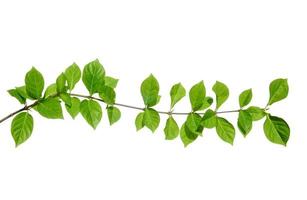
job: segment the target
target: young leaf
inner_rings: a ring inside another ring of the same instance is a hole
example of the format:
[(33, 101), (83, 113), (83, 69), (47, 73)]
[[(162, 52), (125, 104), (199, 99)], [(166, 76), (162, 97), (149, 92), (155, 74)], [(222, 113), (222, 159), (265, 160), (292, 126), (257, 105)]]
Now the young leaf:
[(147, 108), (147, 110), (146, 108), (144, 112), (143, 121), (144, 125), (148, 128), (153, 132), (155, 132), (155, 131), (158, 127), (160, 122), (160, 118), (159, 113), (155, 110), (151, 108)]
[(247, 109), (246, 110), (251, 116), (253, 121), (257, 121), (261, 119), (265, 116), (265, 111), (262, 109), (258, 107), (254, 106), (251, 106)]
[(91, 95), (100, 91), (101, 91), (102, 86), (104, 85), (104, 81), (105, 71), (103, 67), (100, 63), (98, 59), (95, 60), (89, 63), (84, 67), (83, 71), (82, 80), (83, 82), (90, 94)]
[(121, 115), (121, 114), (120, 110), (116, 107), (112, 106), (108, 106), (110, 107), (107, 107), (107, 112), (110, 125), (114, 124), (116, 122), (120, 119)]
[(81, 76), (81, 71), (79, 67), (76, 63), (74, 63), (66, 69), (64, 75), (65, 73), (65, 75), (67, 82), (69, 91), (72, 91), (78, 81), (80, 80)]
[(138, 131), (144, 127), (145, 126), (143, 122), (144, 114), (144, 112), (142, 112), (138, 114), (135, 120), (136, 131), (137, 130)]
[(114, 78), (109, 76), (105, 76), (105, 85), (114, 89), (115, 89), (118, 83), (119, 79)]
[(280, 144), (286, 146), (287, 143), (290, 135), (290, 129), (287, 123), (281, 118), (275, 116), (267, 115), (263, 128), (264, 128), (264, 132), (268, 140), (272, 142), (273, 143)]
[(61, 106), (60, 101), (56, 98), (47, 98), (40, 102), (37, 106), (37, 111), (44, 117), (51, 119), (63, 119), (62, 107)]
[(203, 128), (200, 123), (202, 119), (200, 115), (196, 113), (190, 113), (187, 118), (186, 123), (185, 121), (186, 127), (187, 128), (192, 132), (198, 135), (202, 135)]
[(150, 76), (143, 81), (141, 85), (141, 92), (145, 106), (151, 107), (155, 105), (159, 102), (160, 98), (159, 93), (159, 84), (156, 78), (151, 74), (150, 75)]
[(201, 81), (199, 82), (193, 86), (192, 87), (189, 92), (190, 104), (191, 102), (192, 109), (193, 111), (197, 111), (200, 110), (203, 105), (205, 101), (206, 94), (206, 90), (203, 81)]
[(220, 117), (217, 117), (216, 126), (216, 131), (219, 137), (224, 141), (232, 145), (235, 137), (235, 130), (232, 124), (225, 119)]
[(99, 95), (104, 101), (106, 103), (110, 105), (113, 105), (115, 102), (116, 94), (113, 88), (107, 86), (103, 86), (102, 90), (100, 91)]
[(71, 106), (68, 106), (66, 103), (65, 106), (67, 111), (71, 116), (74, 120), (75, 118), (79, 113), (80, 111), (80, 100), (78, 98), (74, 97), (72, 97), (71, 100)]
[(57, 94), (57, 85), (58, 84), (54, 83), (50, 85), (46, 88), (44, 95), (44, 98), (46, 98)]
[(213, 98), (211, 97), (205, 97), (203, 104), (199, 110), (203, 110), (206, 109), (211, 106), (213, 102)]
[(183, 87), (181, 83), (176, 83), (178, 84), (173, 85), (170, 92), (171, 100), (171, 109), (173, 108), (175, 104), (183, 98), (186, 94), (185, 88)]
[(26, 91), (28, 96), (34, 99), (38, 99), (42, 96), (42, 92), (44, 88), (44, 80), (42, 75), (36, 68), (32, 67), (33, 68), (29, 71), (27, 73), (25, 77), (25, 83)]
[(179, 128), (176, 122), (172, 116), (169, 116), (166, 122), (165, 129), (164, 127), (165, 139), (168, 140), (172, 140), (176, 138), (179, 134)]
[(80, 105), (80, 111), (82, 115), (87, 122), (87, 123), (93, 127), (93, 129), (96, 129), (97, 126), (101, 120), (102, 116), (102, 110), (100, 104), (93, 100), (83, 100)]
[(218, 81), (217, 80), (212, 89), (215, 92), (216, 96), (216, 110), (228, 99), (229, 95), (229, 90), (227, 86), (223, 83)]
[(243, 107), (249, 104), (252, 98), (252, 89), (248, 89), (244, 91), (239, 95), (239, 102), (240, 108), (244, 108)]
[(57, 92), (57, 93), (61, 93), (66, 92), (66, 79), (64, 73), (61, 73), (56, 80)]
[(184, 145), (184, 147), (186, 147), (197, 139), (198, 135), (188, 130), (190, 129), (186, 128), (186, 124), (185, 123), (181, 126), (180, 133), (180, 137)]
[(273, 81), (270, 84), (269, 91), (270, 89), (270, 98), (268, 104), (268, 105), (272, 105), (272, 104), (281, 100), (287, 97), (289, 88), (288, 87), (287, 79), (277, 79)]
[(205, 113), (203, 117), (202, 116), (201, 125), (204, 126), (206, 128), (214, 128), (216, 125), (216, 114), (213, 110), (209, 109), (205, 112)]
[(17, 88), (14, 89), (12, 89), (8, 90), (8, 92), (11, 96), (16, 98), (21, 104), (24, 104), (26, 102), (26, 98), (24, 94), (20, 92), (22, 92), (23, 91)]
[(24, 142), (30, 137), (33, 130), (33, 119), (31, 115), (27, 112), (22, 112), (17, 115), (14, 118), (11, 125), (11, 133), (14, 139), (16, 147)]
[(62, 93), (61, 92), (60, 97), (65, 104), (66, 105), (69, 107), (73, 106), (72, 105), (71, 96), (68, 94), (66, 93)]
[(240, 131), (243, 135), (245, 138), (250, 131), (251, 131), (252, 127), (252, 118), (250, 114), (248, 114), (250, 113), (244, 110), (240, 110), (239, 113), (239, 115), (237, 123), (238, 127)]

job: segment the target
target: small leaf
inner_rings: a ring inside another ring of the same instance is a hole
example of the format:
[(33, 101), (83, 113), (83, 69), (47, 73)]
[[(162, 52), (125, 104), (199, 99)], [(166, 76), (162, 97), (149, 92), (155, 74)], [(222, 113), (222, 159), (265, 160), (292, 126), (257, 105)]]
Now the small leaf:
[(56, 95), (57, 93), (57, 87), (56, 83), (52, 83), (54, 84), (49, 85), (45, 91), (44, 95), (44, 99), (45, 98)]
[(78, 81), (80, 80), (81, 76), (81, 71), (79, 67), (76, 63), (74, 63), (66, 69), (64, 75), (65, 73), (66, 81), (67, 79), (68, 88), (71, 92), (72, 91)]
[(119, 79), (114, 78), (109, 76), (105, 76), (105, 85), (114, 89), (115, 89), (118, 83)]
[(232, 145), (235, 137), (235, 130), (232, 124), (225, 119), (220, 117), (217, 117), (216, 126), (216, 131), (219, 137), (224, 141)]
[(190, 113), (187, 118), (186, 123), (185, 121), (186, 128), (187, 128), (192, 132), (198, 135), (202, 135), (203, 128), (200, 123), (202, 119), (200, 115), (196, 113)]
[(80, 111), (82, 115), (87, 122), (87, 123), (93, 127), (93, 129), (96, 129), (97, 126), (101, 120), (102, 116), (102, 110), (100, 104), (93, 100), (83, 100), (80, 105)]
[(267, 115), (263, 128), (264, 128), (265, 136), (266, 134), (267, 139), (273, 143), (280, 144), (286, 146), (287, 143), (290, 135), (290, 129), (287, 123), (281, 118), (275, 116)]
[(89, 63), (84, 67), (83, 71), (82, 80), (83, 82), (90, 94), (91, 95), (100, 91), (104, 84), (104, 81), (105, 71), (103, 67), (100, 63), (98, 59), (95, 60)]
[(246, 110), (251, 116), (253, 121), (257, 121), (261, 119), (265, 116), (265, 111), (262, 109), (258, 107), (254, 106), (251, 106), (247, 109)]
[(213, 98), (211, 97), (205, 97), (203, 104), (199, 110), (203, 110), (206, 109), (211, 106), (213, 102)]
[(66, 92), (66, 79), (64, 73), (61, 73), (58, 77), (56, 81), (57, 89), (57, 93), (61, 93)]
[(151, 74), (151, 75), (142, 82), (141, 87), (141, 92), (143, 99), (145, 105), (149, 107), (151, 107), (155, 105), (159, 102), (160, 98), (159, 93), (159, 84), (156, 78)]
[(116, 107), (112, 106), (108, 106), (110, 107), (107, 107), (107, 112), (110, 125), (114, 124), (116, 122), (120, 119), (121, 115), (121, 114), (120, 110)]
[(25, 83), (26, 91), (29, 96), (30, 97), (34, 99), (38, 99), (42, 96), (42, 92), (44, 88), (44, 80), (42, 75), (36, 68), (32, 67), (32, 69), (28, 72), (27, 73), (25, 77)]
[(27, 112), (22, 112), (15, 116), (12, 122), (11, 127), (11, 133), (14, 139), (16, 147), (24, 142), (31, 136), (33, 129), (33, 119), (31, 115)]
[(206, 90), (203, 81), (201, 81), (199, 82), (193, 86), (192, 87), (189, 92), (190, 104), (191, 102), (192, 109), (193, 111), (197, 111), (200, 110), (203, 105), (205, 101), (206, 94)]
[(287, 79), (277, 79), (273, 81), (270, 84), (269, 91), (270, 89), (270, 98), (268, 104), (268, 105), (272, 105), (272, 104), (281, 100), (287, 97), (289, 88), (288, 87)]
[(206, 128), (214, 128), (216, 125), (216, 114), (213, 110), (209, 109), (205, 112), (205, 113), (203, 117), (202, 118), (201, 125), (205, 127)]
[(37, 111), (44, 117), (51, 119), (63, 119), (62, 108), (60, 102), (57, 98), (49, 98), (42, 100), (37, 106)]
[(251, 131), (252, 127), (252, 118), (250, 114), (248, 114), (250, 113), (244, 110), (240, 110), (239, 113), (238, 121), (237, 124), (240, 131), (243, 135), (245, 138), (250, 131)]
[(216, 110), (228, 99), (229, 95), (229, 90), (227, 86), (223, 83), (218, 81), (217, 80), (212, 89), (215, 92), (216, 96)]
[(252, 93), (252, 89), (250, 89), (243, 91), (239, 96), (239, 102), (240, 108), (241, 108), (249, 104), (251, 100), (253, 95)]
[(72, 106), (71, 97), (69, 94), (65, 93), (62, 93), (59, 95), (61, 99), (62, 99), (66, 106), (67, 105), (69, 107), (71, 107)]
[[(19, 87), (14, 88), (16, 89), (12, 89), (8, 90), (8, 92), (11, 96), (16, 98), (21, 104), (25, 104), (26, 100), (26, 94), (22, 93), (25, 91), (21, 89), (20, 88), (22, 87), (17, 88)], [(25, 88), (24, 86), (23, 88)]]
[(106, 104), (113, 105), (115, 102), (116, 94), (113, 88), (106, 86), (104, 86), (100, 93), (99, 94), (99, 95), (103, 100)]
[(142, 112), (138, 114), (135, 120), (135, 124), (137, 131), (138, 131), (144, 127), (143, 119), (144, 117), (144, 112)]
[(185, 88), (183, 87), (181, 83), (176, 83), (178, 84), (173, 85), (170, 92), (171, 100), (171, 108), (173, 108), (175, 104), (183, 98), (186, 94)]
[(80, 111), (80, 100), (78, 98), (74, 97), (72, 97), (71, 100), (71, 106), (68, 106), (66, 103), (65, 106), (67, 111), (71, 116), (74, 120), (75, 118), (79, 113)]
[(168, 140), (172, 140), (176, 138), (179, 134), (179, 128), (176, 122), (172, 116), (169, 116), (166, 122), (165, 129), (164, 127), (165, 139)]
[(198, 135), (188, 130), (190, 129), (186, 128), (186, 124), (185, 123), (181, 126), (180, 133), (180, 137), (184, 145), (184, 147), (186, 147), (197, 139)]
[(151, 108), (147, 108), (147, 110), (146, 108), (144, 112), (143, 121), (144, 125), (148, 128), (153, 132), (155, 132), (155, 131), (158, 127), (160, 122), (160, 118), (159, 113), (155, 110)]

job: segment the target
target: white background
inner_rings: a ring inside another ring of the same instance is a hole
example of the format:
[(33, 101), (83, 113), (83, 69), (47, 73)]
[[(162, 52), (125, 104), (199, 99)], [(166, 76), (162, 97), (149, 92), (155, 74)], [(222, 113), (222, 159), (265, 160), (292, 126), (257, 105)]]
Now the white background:
[[(161, 125), (154, 135), (147, 130), (135, 132), (134, 121), (137, 111), (123, 108), (120, 122), (109, 128), (105, 111), (103, 121), (95, 132), (79, 115), (74, 122), (65, 112), (65, 120), (47, 120), (32, 111), (35, 120), (34, 131), (30, 139), (18, 148), (14, 148), (14, 143), (10, 133), (10, 120), (0, 124), (0, 199), (190, 199), (306, 199), (307, 167), (306, 99), (307, 85), (305, 69), (307, 62), (307, 11), (306, 1), (290, 0), (224, 1), (220, 0), (210, 1), (143, 1), (62, 1), (32, 1), (0, 0), (0, 111), (1, 117), (19, 108), (19, 103), (8, 95), (6, 90), (23, 84), (24, 76), (33, 64), (44, 74), (46, 83), (54, 83), (56, 76), (74, 61), (82, 67), (87, 63), (97, 58), (102, 62), (108, 74), (120, 78), (117, 90), (118, 102), (142, 106), (142, 100), (139, 90), (140, 82), (152, 72), (160, 82), (162, 100), (156, 109), (167, 110), (169, 106), (169, 90), (172, 84), (181, 81), (187, 89), (200, 80), (204, 80), (209, 95), (213, 95), (211, 88), (216, 79), (226, 83), (230, 89), (230, 98), (220, 109), (225, 110), (238, 108), (238, 94), (245, 89), (253, 87), (254, 97), (252, 104), (264, 106), (268, 99), (268, 84), (275, 78), (288, 78), (290, 87), (289, 98), (272, 106), (271, 113), (283, 117), (291, 126), (291, 136), (286, 148), (267, 141), (262, 130), (262, 121), (254, 124), (254, 128), (245, 140), (238, 130), (233, 147), (221, 141), (213, 130), (205, 130), (204, 135), (185, 149), (180, 140), (165, 141), (163, 131), (166, 116), (161, 117)], [(176, 106), (176, 111), (189, 111), (190, 106), (187, 98)], [(235, 124), (237, 114), (228, 114), (224, 116)], [(76, 89), (79, 93), (87, 93), (81, 82)], [(181, 116), (176, 118), (180, 123), (184, 120)]]

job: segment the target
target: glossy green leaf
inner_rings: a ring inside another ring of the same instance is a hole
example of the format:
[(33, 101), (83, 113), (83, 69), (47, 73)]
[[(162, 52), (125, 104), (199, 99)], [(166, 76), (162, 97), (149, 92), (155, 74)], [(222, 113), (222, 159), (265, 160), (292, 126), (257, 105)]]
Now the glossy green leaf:
[(207, 97), (209, 96), (205, 97), (203, 104), (199, 110), (203, 110), (209, 108), (211, 106), (213, 102), (213, 98), (211, 97)]
[(42, 96), (42, 92), (44, 88), (44, 80), (42, 75), (36, 68), (32, 67), (32, 69), (28, 72), (27, 73), (25, 77), (25, 83), (26, 91), (28, 96), (34, 99), (38, 99)]
[(112, 106), (108, 106), (110, 107), (107, 107), (107, 112), (110, 125), (114, 124), (116, 122), (120, 119), (121, 115), (121, 114), (120, 110), (116, 107)]
[(277, 79), (273, 81), (270, 84), (269, 91), (270, 89), (270, 98), (268, 104), (269, 105), (270, 105), (283, 99), (287, 97), (289, 88), (288, 89), (288, 84), (287, 79)]
[(74, 120), (75, 118), (79, 113), (80, 111), (80, 100), (76, 97), (71, 97), (71, 106), (68, 106), (66, 103), (65, 106), (67, 111)]
[(61, 73), (56, 80), (57, 92), (57, 93), (61, 93), (66, 92), (66, 79), (64, 73)]
[(253, 121), (257, 121), (261, 119), (265, 116), (265, 111), (262, 109), (258, 107), (254, 106), (251, 106), (247, 109), (246, 110), (251, 116)]
[(200, 115), (196, 113), (190, 113), (187, 118), (185, 124), (186, 124), (186, 128), (187, 128), (192, 132), (198, 135), (202, 135), (203, 127), (201, 125), (201, 121), (202, 119)]
[(176, 83), (178, 84), (173, 85), (170, 92), (171, 100), (171, 108), (173, 108), (175, 104), (179, 101), (186, 95), (186, 91), (184, 87), (183, 87), (181, 83)]
[(216, 124), (216, 131), (219, 137), (224, 141), (232, 145), (235, 137), (235, 130), (233, 126), (230, 122), (223, 118), (219, 117), (217, 117)]
[(160, 122), (160, 118), (159, 113), (155, 110), (151, 108), (146, 108), (148, 109), (145, 109), (143, 118), (143, 122), (145, 126), (153, 132), (155, 132), (155, 131), (158, 127)]
[(145, 106), (151, 107), (155, 105), (159, 102), (160, 98), (159, 93), (159, 84), (156, 78), (151, 74), (151, 75), (144, 80), (141, 85), (141, 92)]
[(13, 89), (8, 90), (8, 92), (11, 96), (16, 98), (21, 104), (24, 104), (26, 102), (27, 96), (24, 85), (23, 87), (17, 87)]
[(166, 122), (165, 129), (164, 127), (165, 139), (168, 140), (172, 140), (176, 138), (179, 134), (179, 127), (177, 123), (173, 117), (171, 116), (169, 116)]
[(45, 98), (56, 95), (57, 93), (57, 87), (56, 83), (54, 83), (50, 85), (46, 88), (44, 95), (44, 99)]
[(142, 112), (138, 114), (135, 120), (136, 131), (137, 130), (138, 131), (144, 127), (145, 126), (143, 122), (144, 114), (144, 112)]
[(264, 132), (268, 140), (272, 142), (273, 143), (280, 144), (286, 146), (287, 143), (290, 135), (290, 129), (286, 121), (281, 118), (275, 116), (267, 115), (263, 128), (264, 128)]
[(250, 131), (251, 131), (252, 127), (252, 118), (250, 114), (248, 114), (250, 113), (244, 110), (240, 110), (239, 113), (237, 124), (240, 131), (243, 135), (245, 138)]
[(11, 133), (15, 142), (16, 147), (24, 142), (31, 136), (33, 129), (33, 119), (31, 115), (27, 112), (22, 112), (17, 115), (16, 115), (12, 121), (11, 128)]
[(190, 129), (186, 128), (186, 124), (185, 123), (181, 126), (180, 131), (180, 136), (182, 143), (183, 141), (184, 147), (186, 147), (197, 139), (198, 135), (188, 130)]
[(64, 75), (65, 73), (66, 81), (67, 79), (68, 88), (71, 92), (80, 79), (81, 77), (81, 71), (79, 67), (76, 63), (74, 63), (66, 69)]
[(205, 112), (205, 113), (203, 117), (202, 116), (201, 125), (204, 126), (206, 128), (214, 128), (216, 125), (216, 114), (213, 110), (209, 109)]
[(199, 82), (193, 86), (192, 87), (189, 92), (189, 96), (191, 105), (193, 111), (197, 111), (200, 110), (203, 105), (205, 101), (206, 94), (206, 90), (203, 81), (201, 81)]
[(87, 122), (87, 123), (93, 127), (93, 129), (96, 129), (97, 126), (101, 120), (102, 116), (102, 111), (101, 107), (99, 103), (93, 100), (83, 100), (80, 104), (80, 111), (83, 117)]
[(82, 80), (88, 91), (89, 91), (90, 95), (100, 92), (104, 84), (105, 71), (103, 67), (100, 63), (98, 59), (95, 60), (89, 63), (84, 67), (82, 76)]
[(65, 93), (61, 93), (59, 96), (65, 104), (66, 105), (69, 107), (71, 107), (72, 106), (71, 97), (69, 94)]
[(240, 108), (242, 108), (250, 103), (251, 100), (253, 95), (252, 93), (252, 89), (248, 89), (244, 91), (239, 95), (239, 102)]
[(216, 110), (228, 99), (229, 95), (229, 90), (227, 86), (223, 83), (218, 81), (217, 80), (212, 89), (215, 92), (216, 96)]
[(46, 99), (41, 101), (37, 106), (37, 111), (44, 117), (51, 119), (63, 119), (62, 107), (61, 106), (60, 101), (56, 98), (48, 98)]
[(109, 76), (105, 76), (105, 85), (114, 89), (115, 89), (118, 83), (119, 79), (114, 78)]
[(99, 94), (99, 95), (103, 100), (106, 103), (110, 105), (113, 105), (115, 102), (116, 94), (113, 88), (106, 86), (104, 86)]

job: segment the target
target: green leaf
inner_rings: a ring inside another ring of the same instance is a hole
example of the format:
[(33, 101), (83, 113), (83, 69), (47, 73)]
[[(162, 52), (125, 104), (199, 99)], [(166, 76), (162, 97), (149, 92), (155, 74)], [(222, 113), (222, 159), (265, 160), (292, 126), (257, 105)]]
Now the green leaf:
[(115, 102), (116, 94), (113, 88), (106, 86), (104, 86), (100, 93), (99, 94), (99, 95), (103, 100), (106, 104), (113, 105)]
[(186, 128), (186, 124), (185, 123), (181, 126), (180, 133), (180, 137), (184, 145), (184, 147), (186, 147), (197, 139), (198, 135), (188, 130), (190, 129)]
[(251, 131), (252, 127), (252, 116), (249, 114), (250, 113), (244, 110), (240, 110), (239, 113), (239, 115), (237, 123), (238, 127), (240, 131), (243, 135), (245, 138), (250, 131)]
[(227, 86), (223, 83), (218, 81), (217, 80), (212, 89), (215, 92), (216, 96), (216, 110), (228, 99), (229, 95), (229, 90)]
[(159, 102), (160, 98), (159, 93), (159, 84), (156, 78), (151, 74), (150, 75), (150, 76), (143, 81), (141, 85), (141, 92), (145, 106), (151, 107), (155, 105)]
[(193, 86), (192, 87), (189, 92), (190, 104), (191, 102), (192, 109), (193, 111), (197, 111), (200, 110), (203, 105), (205, 101), (206, 94), (206, 90), (203, 81), (201, 81), (199, 82)]
[(8, 92), (11, 96), (16, 98), (21, 104), (25, 104), (27, 96), (26, 93), (24, 85), (23, 87), (17, 87), (14, 89), (7, 90), (9, 91)]
[(45, 91), (44, 96), (44, 98), (46, 98), (57, 94), (57, 85), (58, 84), (54, 83), (50, 85), (49, 85)]
[(84, 67), (83, 71), (82, 80), (83, 82), (90, 94), (91, 95), (95, 93), (100, 92), (102, 87), (104, 86), (104, 81), (105, 71), (103, 67), (100, 63), (98, 59), (95, 60), (89, 63)]
[(205, 112), (205, 113), (203, 117), (202, 118), (201, 125), (205, 127), (206, 128), (214, 128), (216, 125), (216, 114), (213, 110), (209, 109)]
[(144, 114), (144, 112), (142, 112), (138, 114), (135, 120), (136, 131), (137, 130), (138, 131), (144, 127), (145, 126), (143, 122)]
[(66, 103), (65, 106), (67, 111), (71, 116), (74, 120), (75, 118), (79, 113), (80, 111), (80, 100), (78, 98), (74, 97), (72, 97), (71, 100), (71, 106), (68, 106)]
[(97, 126), (101, 120), (102, 116), (102, 110), (100, 104), (93, 100), (83, 100), (80, 105), (80, 111), (82, 115), (87, 122), (87, 123), (93, 127), (93, 129), (96, 129)]
[(60, 101), (56, 98), (49, 98), (42, 100), (37, 106), (37, 111), (44, 117), (51, 119), (63, 119), (62, 107), (61, 106)]
[(254, 106), (251, 106), (247, 109), (246, 110), (251, 116), (253, 121), (257, 121), (261, 119), (265, 116), (265, 111), (262, 109), (258, 107)]
[(213, 102), (213, 98), (211, 97), (205, 97), (203, 104), (199, 110), (203, 110), (206, 109), (211, 106)]
[(244, 91), (239, 95), (239, 102), (240, 108), (241, 108), (249, 104), (251, 100), (253, 95), (252, 93), (252, 89), (248, 89)]
[(186, 94), (185, 88), (183, 87), (181, 83), (176, 83), (178, 84), (173, 85), (170, 92), (171, 100), (171, 108), (173, 108), (175, 104), (183, 98)]
[(224, 141), (232, 145), (235, 137), (235, 130), (232, 124), (225, 119), (220, 117), (217, 117), (216, 126), (216, 131), (219, 137)]
[(114, 89), (115, 89), (118, 83), (119, 79), (114, 78), (109, 76), (105, 76), (105, 85)]
[(24, 142), (31, 136), (33, 129), (33, 119), (31, 115), (27, 112), (22, 112), (15, 116), (12, 122), (11, 127), (11, 133), (14, 139), (16, 147)]
[(56, 80), (57, 90), (58, 93), (61, 93), (66, 92), (66, 79), (64, 73), (61, 73)]
[(290, 129), (287, 123), (281, 118), (275, 116), (267, 115), (263, 128), (264, 128), (264, 132), (268, 140), (272, 142), (273, 143), (280, 144), (286, 146), (287, 143), (290, 135)]
[(179, 134), (179, 128), (176, 122), (172, 116), (169, 116), (166, 122), (165, 129), (164, 127), (165, 139), (168, 140), (172, 140), (176, 138)]
[(146, 108), (144, 112), (143, 121), (144, 125), (148, 128), (153, 132), (155, 132), (155, 131), (158, 127), (160, 122), (160, 118), (159, 113), (155, 110), (151, 108)]
[(187, 118), (185, 124), (186, 124), (186, 128), (187, 128), (192, 132), (198, 135), (202, 135), (203, 127), (201, 125), (201, 121), (202, 119), (200, 115), (196, 113), (190, 113)]
[(63, 101), (65, 104), (66, 105), (69, 107), (71, 107), (72, 106), (71, 97), (69, 94), (65, 93), (61, 93), (60, 96), (60, 97)]
[(72, 91), (78, 81), (80, 80), (81, 76), (81, 71), (79, 67), (76, 63), (74, 63), (66, 69), (64, 75), (65, 73), (66, 81), (67, 79), (68, 88), (71, 92)]
[(270, 89), (270, 98), (268, 104), (268, 105), (272, 105), (272, 104), (281, 100), (287, 97), (289, 88), (288, 87), (287, 79), (277, 79), (273, 81), (270, 84), (269, 91)]
[(121, 114), (120, 110), (116, 107), (112, 106), (108, 106), (110, 107), (107, 107), (107, 112), (110, 125), (114, 124), (116, 122), (120, 119), (121, 115)]
[(29, 96), (30, 97), (34, 99), (38, 99), (42, 96), (42, 92), (44, 88), (44, 80), (42, 75), (36, 68), (32, 67), (33, 68), (29, 71), (27, 73), (25, 77), (25, 83), (26, 91)]

